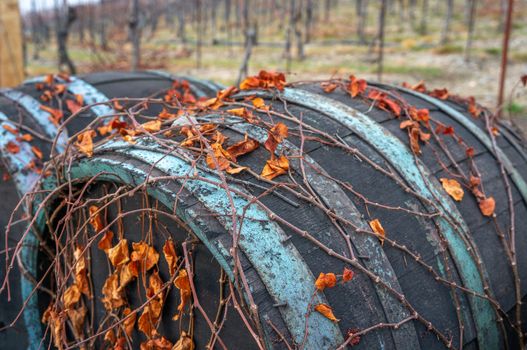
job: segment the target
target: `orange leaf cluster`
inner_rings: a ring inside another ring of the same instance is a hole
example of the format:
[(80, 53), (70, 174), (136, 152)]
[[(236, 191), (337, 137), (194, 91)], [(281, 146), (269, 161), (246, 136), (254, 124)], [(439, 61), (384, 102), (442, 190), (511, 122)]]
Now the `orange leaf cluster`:
[(366, 90), (367, 86), (367, 84), (366, 80), (362, 79), (357, 79), (354, 75), (350, 75), (349, 80), (349, 82), (347, 86), (347, 90), (350, 95), (354, 98), (359, 95), (363, 94)]
[(317, 304), (314, 309), (328, 319), (334, 322), (339, 322), (339, 320), (335, 317), (332, 309), (329, 305), (321, 303), (319, 304)]
[(379, 108), (392, 113), (398, 118), (401, 114), (401, 108), (397, 102), (387, 96), (387, 94), (375, 89), (371, 89), (368, 94), (368, 98), (374, 100)]
[(385, 235), (385, 231), (382, 225), (378, 219), (375, 219), (371, 221), (370, 220), (369, 224), (374, 233), (376, 233), (378, 236), (379, 241), (380, 239), (381, 245), (384, 243)]
[(162, 290), (163, 283), (156, 270), (149, 278), (149, 286), (146, 291), (146, 296), (151, 299), (147, 306), (144, 309), (138, 320), (138, 327), (147, 337), (153, 336), (156, 332), (156, 324), (160, 317), (162, 311), (164, 298), (164, 294)]
[(423, 81), (420, 81), (420, 82), (414, 85), (410, 85), (409, 83), (403, 82), (402, 85), (404, 87), (418, 92), (425, 93), (427, 90), (425, 85)]
[(53, 309), (53, 305), (50, 305), (43, 314), (42, 319), (42, 323), (48, 324), (50, 328), (54, 346), (58, 349), (61, 350), (63, 349), (63, 320), (58, 312)]
[(232, 86), (218, 92), (215, 98), (212, 98), (205, 101), (199, 102), (197, 103), (197, 107), (201, 109), (205, 109), (208, 108), (214, 110), (216, 110), (221, 107), (224, 103), (224, 101), (227, 101), (229, 97), (230, 96), (237, 91), (236, 87)]
[(241, 82), (240, 87), (241, 90), (254, 89), (268, 89), (275, 88), (281, 91), (283, 90), (286, 83), (285, 76), (283, 73), (277, 72), (270, 72), (261, 70), (257, 76), (252, 76), (248, 77), (243, 81)]
[(140, 350), (170, 350), (173, 348), (173, 344), (167, 339), (163, 337), (159, 337), (154, 339), (150, 339), (141, 343), (140, 346)]
[(192, 93), (189, 82), (185, 80), (176, 80), (172, 83), (172, 87), (166, 93), (164, 97), (164, 101), (172, 105), (177, 106), (180, 104), (195, 104), (197, 100), (194, 94)]
[(119, 280), (119, 276), (116, 271), (106, 279), (106, 280), (103, 286), (102, 291), (103, 296), (102, 300), (103, 304), (108, 311), (125, 305), (124, 290), (120, 286)]
[(284, 139), (288, 137), (288, 128), (283, 122), (279, 122), (272, 127), (268, 133), (268, 137), (264, 145), (265, 149), (266, 148), (273, 156), (277, 147)]
[(477, 104), (475, 99), (473, 96), (469, 96), (471, 97), (468, 97), (468, 110), (471, 115), (475, 118), (479, 117), (480, 113), (481, 115), (482, 110)]

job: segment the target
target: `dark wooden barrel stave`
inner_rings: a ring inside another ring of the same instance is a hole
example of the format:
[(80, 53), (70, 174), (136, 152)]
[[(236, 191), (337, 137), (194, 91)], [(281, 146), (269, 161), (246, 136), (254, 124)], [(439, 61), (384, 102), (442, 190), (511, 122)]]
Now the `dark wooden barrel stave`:
[[(39, 109), (40, 103), (64, 111), (64, 120), (71, 114), (63, 104), (61, 109), (56, 98), (50, 103), (41, 102), (42, 91), (36, 88), (47, 77), (39, 77), (30, 80), (16, 89), (0, 91), (0, 123), (18, 130), (20, 134), (31, 134), (34, 139), (30, 142), (18, 141), (7, 129), (1, 128), (1, 138), (11, 140), (23, 148), (20, 154), (11, 154), (2, 146), (0, 169), (3, 178), (0, 182), (0, 195), (7, 200), (2, 201), (0, 209), (0, 227), (4, 230), (15, 207), (24, 193), (29, 191), (39, 176), (33, 169), (24, 169), (20, 170), (5, 164), (10, 164), (9, 157), (14, 157), (22, 168), (34, 161), (37, 168), (42, 166), (42, 161), (47, 159), (57, 130), (48, 119), (49, 114)], [(166, 72), (151, 72), (100, 72), (72, 78), (84, 84), (86, 89), (95, 89), (99, 103), (111, 98), (142, 98), (147, 96), (160, 97), (171, 87), (173, 82), (188, 80), (191, 91), (197, 99), (215, 95), (220, 86), (213, 83), (189, 77), (172, 76)], [(7, 302), (7, 288), (2, 293), (2, 305), (4, 312), (1, 313), (0, 328), (4, 328), (0, 333), (0, 343), (8, 347), (27, 348), (27, 333), (26, 326), (32, 322), (27, 321), (19, 312), (25, 298), (21, 296), (20, 282), (21, 278), (19, 270), (15, 268), (10, 272), (9, 285), (11, 301)], [(65, 134), (73, 135), (82, 130), (97, 116), (97, 110), (88, 110), (69, 122)], [(9, 246), (12, 251), (26, 230), (19, 223), (10, 229)], [(5, 257), (5, 242), (2, 237), (1, 249), (2, 253), (0, 278), (3, 283), (6, 270)], [(35, 343), (41, 333), (39, 326), (28, 333), (36, 335), (29, 341), (35, 349)], [(32, 153), (31, 146), (36, 146), (44, 154), (44, 159), (40, 160)], [(157, 115), (160, 111), (160, 106), (153, 106), (145, 112)], [(19, 319), (13, 327), (7, 327), (18, 315)], [(23, 205), (15, 217), (22, 218)], [(65, 137), (59, 140), (57, 150), (61, 151), (61, 141), (65, 141)], [(47, 307), (47, 301), (40, 302), (40, 308)], [(45, 268), (42, 262), (39, 266), (39, 271)], [(77, 89), (70, 93), (80, 93)], [(62, 83), (59, 77), (56, 83)], [(21, 98), (26, 99), (22, 103)], [(105, 110), (111, 111), (111, 107)]]
[[(435, 208), (426, 203), (425, 189), (402, 168), (389, 149), (379, 148), (379, 141), (335, 118), (329, 111), (340, 103), (364, 112), (386, 130), (381, 130), (392, 145), (408, 149), (408, 135), (399, 128), (400, 119), (338, 91), (326, 96), (318, 85), (303, 86), (291, 90), (305, 90), (324, 95), (325, 102), (318, 107), (311, 104), (316, 95), (301, 95), (305, 98), (284, 104), (288, 97), (274, 92), (251, 91), (241, 95), (261, 95), (273, 110), (301, 118), (306, 128), (311, 125), (332, 136), (336, 135), (383, 169), (394, 169), (401, 184), (396, 184), (395, 179), (382, 173), (366, 160), (340, 148), (308, 140), (304, 144), (305, 158), (310, 157), (311, 170), (307, 169), (310, 186), (324, 199), (322, 207), (306, 203), (280, 189), (276, 190), (281, 194), (259, 197), (262, 204), (292, 225), (308, 232), (337, 253), (345, 254), (342, 231), (350, 235), (355, 248), (365, 254), (358, 254), (360, 263), (370, 269), (372, 261), (382, 264), (377, 273), (394, 271), (392, 288), (403, 292), (406, 299), (426, 321), (430, 321), (435, 330), (451, 339), (454, 347), (459, 348), (458, 316), (453, 295), (457, 296), (465, 329), (463, 338), (464, 348), (501, 348), (505, 346), (504, 327), (510, 348), (515, 348), (517, 340), (506, 321), (502, 327), (493, 320), (490, 325), (476, 319), (485, 315), (485, 304), (474, 304), (474, 297), (436, 280), (426, 267), (431, 266), (436, 273), (459, 285), (468, 284), (462, 258), (475, 259), (470, 253), (462, 255), (451, 242), (440, 242), (438, 232), (446, 234), (448, 223), (402, 211), (386, 210), (371, 204), (366, 207), (360, 197), (335, 185), (335, 179), (348, 183), (361, 195), (370, 200), (394, 207), (400, 206), (428, 214)], [(332, 306), (340, 320), (337, 327), (344, 338), (350, 329), (363, 329), (374, 324), (396, 322), (411, 314), (391, 298), (382, 294), (383, 287), (358, 271), (352, 283), (340, 284), (321, 295)], [(489, 280), (491, 297), (496, 297), (502, 309), (514, 318), (513, 278), (505, 259), (505, 253), (489, 220), (480, 214), (476, 201), (466, 192), (464, 200), (453, 207), (444, 193), (438, 200), (444, 207), (461, 213), (464, 223), (456, 222), (469, 228), (468, 236), (473, 239), (484, 268), (482, 280)], [(163, 175), (181, 175), (171, 163), (162, 164), (161, 159), (168, 158), (159, 146), (146, 141), (132, 147), (118, 142), (110, 142), (91, 159), (82, 159), (74, 164), (74, 178), (85, 179), (103, 170), (118, 175), (120, 180), (113, 178), (114, 183), (140, 184), (152, 166)], [(432, 104), (400, 91), (405, 98), (418, 108), (429, 108), (433, 117), (449, 125), (473, 148), (486, 192), (503, 205), (496, 207), (497, 223), (507, 226), (509, 217), (505, 188), (493, 153), (478, 138)], [(181, 187), (189, 191), (180, 198), (178, 215), (187, 223), (194, 223), (200, 229), (202, 241), (215, 242), (224, 240), (227, 248), (229, 235), (225, 222), (211, 219), (211, 207), (198, 211), (205, 220), (189, 214), (195, 206), (207, 205), (208, 193), (194, 192), (183, 182), (171, 181), (162, 186), (154, 186), (149, 195), (170, 207), (170, 194), (181, 193)], [(391, 349), (424, 348), (444, 348), (445, 344), (421, 321), (408, 322), (397, 330), (383, 329), (363, 335), (356, 348), (384, 347)], [(331, 257), (282, 222), (281, 229), (287, 239), (283, 244), (303, 257), (299, 264), (308, 268), (307, 283), (312, 283), (319, 272), (339, 272), (347, 265), (341, 260)], [(269, 317), (286, 338), (301, 339), (303, 333), (293, 327), (296, 323), (288, 317), (289, 308), (263, 289), (262, 282), (255, 278), (249, 282), (255, 288), (261, 321)], [(364, 228), (370, 218), (379, 218), (386, 230), (388, 240), (393, 238), (400, 247), (393, 247), (387, 241), (381, 250), (377, 240), (366, 240), (350, 225), (340, 224), (336, 227), (323, 210), (324, 205), (343, 216), (359, 228)], [(237, 123), (220, 123), (223, 132), (233, 142), (243, 139), (244, 132), (263, 143), (267, 136), (265, 129), (237, 121)], [(338, 344), (336, 337), (325, 338), (322, 329), (336, 330), (329, 321), (315, 317), (312, 321), (320, 325), (319, 334), (309, 333), (309, 344), (323, 344), (322, 348), (331, 348)], [(508, 179), (512, 186), (517, 228), (525, 227), (526, 202), (519, 189), (520, 184)], [(423, 169), (435, 177), (448, 177), (428, 145), (422, 147)], [(251, 276), (260, 276), (267, 287), (288, 277), (289, 271), (282, 271), (284, 276), (262, 273), (260, 263), (253, 260), (245, 266)], [(263, 193), (262, 189), (251, 184), (266, 185), (243, 173), (230, 182), (255, 197)], [(262, 147), (239, 159), (240, 164), (259, 170), (270, 155)], [(298, 123), (278, 118), (289, 126), (291, 134), (284, 146), (288, 155), (292, 156), (302, 144), (298, 134)], [(523, 284), (525, 271), (525, 241), (519, 228), (517, 242), (518, 264)], [(453, 140), (446, 138), (445, 142), (462, 168), (470, 162)], [(502, 149), (519, 170), (526, 163), (511, 151), (515, 149), (512, 145)], [(284, 347), (263, 321), (268, 346)], [(299, 183), (304, 183), (299, 164), (291, 157), (292, 177)], [(162, 321), (163, 334), (175, 342), (176, 336), (169, 332), (171, 321)], [(401, 246), (418, 255), (425, 266), (401, 250)], [(203, 344), (210, 335), (206, 332), (196, 336), (196, 343)], [(243, 246), (244, 258), (251, 260), (256, 253)], [(101, 285), (105, 274), (94, 274), (95, 284)], [(448, 166), (453, 166), (441, 152), (438, 157)], [(201, 115), (199, 121), (214, 120), (214, 116)], [(216, 299), (212, 287), (203, 291)], [(134, 198), (135, 206), (140, 205), (144, 199)], [(266, 113), (258, 113), (262, 119), (270, 121)], [(452, 222), (454, 213), (443, 213)], [(346, 118), (358, 118), (355, 113), (350, 112)], [(403, 164), (411, 168), (416, 164)], [(473, 307), (484, 306), (476, 311)]]

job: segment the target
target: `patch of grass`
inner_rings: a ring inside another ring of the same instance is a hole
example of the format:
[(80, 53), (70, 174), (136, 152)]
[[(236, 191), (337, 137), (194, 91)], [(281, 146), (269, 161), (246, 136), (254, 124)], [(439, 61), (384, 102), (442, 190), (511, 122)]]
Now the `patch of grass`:
[(457, 54), (462, 53), (464, 49), (461, 45), (451, 44), (446, 44), (442, 46), (434, 49), (433, 52), (440, 55), (443, 54)]
[[(386, 65), (384, 68), (384, 72), (390, 74), (396, 74), (416, 76), (420, 77), (422, 79), (426, 79), (437, 78), (443, 75), (444, 73), (442, 69), (435, 67), (412, 66), (404, 65)], [(372, 73), (377, 70), (373, 70)]]
[(515, 102), (512, 102), (506, 106), (506, 111), (512, 114), (521, 114), (527, 111), (527, 107)]
[(493, 47), (491, 48), (487, 48), (483, 51), (486, 53), (492, 56), (497, 56), (501, 54), (501, 49), (499, 48)]

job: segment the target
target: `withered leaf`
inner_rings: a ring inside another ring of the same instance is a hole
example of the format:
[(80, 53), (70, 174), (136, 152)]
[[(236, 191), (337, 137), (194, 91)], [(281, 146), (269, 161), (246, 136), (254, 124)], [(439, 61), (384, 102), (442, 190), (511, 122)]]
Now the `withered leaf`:
[(87, 313), (87, 309), (84, 305), (80, 305), (82, 306), (76, 309), (67, 309), (67, 314), (70, 321), (73, 327), (74, 335), (77, 338), (81, 338), (79, 337), (83, 334), (83, 330), (86, 316)]
[(457, 180), (453, 179), (444, 178), (440, 178), (442, 185), (445, 190), (453, 199), (457, 201), (461, 201), (462, 200), (464, 195), (464, 191), (463, 189)]
[(325, 317), (334, 322), (338, 322), (339, 320), (334, 316), (332, 308), (329, 305), (322, 303), (315, 305), (315, 310), (321, 314)]
[(106, 252), (112, 247), (112, 241), (114, 234), (111, 230), (107, 230), (104, 234), (103, 236), (98, 243), (98, 248)]
[(337, 281), (336, 276), (334, 273), (320, 273), (319, 276), (315, 282), (315, 286), (317, 290), (322, 291), (326, 288), (331, 288), (335, 286)]
[(267, 161), (261, 173), (261, 176), (269, 180), (271, 180), (274, 178), (287, 172), (289, 168), (289, 162), (287, 158), (283, 154), (278, 158), (272, 158)]
[(191, 293), (190, 281), (186, 269), (181, 269), (179, 272), (178, 277), (175, 278), (174, 283), (175, 287), (179, 289), (180, 293), (180, 303), (178, 307), (178, 313), (173, 318), (174, 320), (178, 320), (183, 311), (185, 306), (190, 299)]
[(165, 243), (163, 247), (163, 253), (169, 269), (170, 276), (174, 275), (176, 271), (178, 258), (176, 252), (174, 243), (172, 239), (168, 239)]
[(349, 83), (347, 87), (348, 92), (353, 98), (365, 92), (367, 87), (367, 82), (363, 79), (357, 79), (354, 75), (350, 75), (349, 79), (350, 79)]
[(79, 151), (89, 157), (92, 157), (93, 153), (93, 142), (92, 137), (96, 136), (96, 135), (95, 131), (91, 130), (87, 130), (77, 136), (77, 141), (75, 144)]
[(117, 267), (121, 265), (126, 264), (129, 260), (129, 253), (128, 249), (127, 240), (126, 239), (122, 239), (113, 247), (108, 250), (108, 257), (114, 267)]
[(259, 143), (255, 140), (248, 138), (247, 134), (246, 133), (244, 140), (236, 143), (228, 147), (226, 151), (228, 152), (230, 156), (236, 160), (236, 158), (242, 155), (249, 153), (253, 151), (259, 147)]
[(6, 145), (6, 151), (12, 154), (18, 154), (20, 151), (20, 146), (14, 142), (13, 141), (9, 141)]
[(345, 267), (343, 271), (343, 277), (342, 275), (343, 282), (347, 282), (352, 280), (354, 276), (354, 272), (350, 269), (346, 267)]
[(33, 153), (38, 159), (42, 159), (43, 158), (43, 154), (41, 150), (36, 146), (31, 146), (31, 149)]
[(145, 242), (143, 241), (137, 243), (132, 243), (133, 250), (131, 254), (131, 260), (140, 264), (141, 269), (145, 269), (146, 272), (151, 269), (155, 265), (156, 265), (159, 259), (159, 255), (156, 250)]
[(106, 280), (103, 286), (102, 290), (103, 296), (102, 301), (106, 309), (110, 311), (111, 310), (122, 306), (125, 304), (124, 295), (122, 290), (119, 286), (119, 277), (117, 273), (112, 273)]
[(129, 317), (123, 321), (123, 325), (125, 329), (126, 334), (130, 337), (131, 337), (134, 329), (135, 321), (136, 323), (137, 314), (134, 310), (134, 312), (129, 308), (125, 308), (123, 311), (123, 316), (125, 317)]
[(171, 342), (165, 338), (163, 337), (159, 337), (161, 338), (150, 339), (141, 343), (140, 346), (140, 350), (171, 350), (173, 346)]
[(479, 207), (481, 211), (484, 216), (491, 216), (494, 214), (495, 210), (495, 201), (493, 197), (486, 197), (479, 201)]
[(173, 350), (194, 350), (195, 346), (193, 341), (191, 337), (187, 335), (186, 331), (182, 331), (180, 337), (172, 349)]
[(374, 233), (376, 233), (378, 236), (379, 241), (380, 239), (381, 245), (384, 243), (385, 235), (385, 231), (382, 225), (378, 219), (374, 219), (369, 222), (369, 224)]
[(66, 309), (69, 309), (79, 301), (81, 296), (81, 292), (77, 285), (74, 284), (67, 288), (62, 297), (62, 300)]
[(82, 104), (80, 104), (75, 100), (67, 99), (66, 102), (67, 107), (72, 114), (74, 114), (78, 112), (82, 107)]
[(225, 170), (230, 167), (230, 161), (235, 161), (226, 150), (222, 146), (220, 143), (215, 143), (210, 145), (213, 151), (213, 155), (207, 153), (206, 162), (208, 167), (212, 169)]
[(284, 124), (282, 122), (278, 122), (275, 126), (272, 127), (268, 133), (268, 137), (264, 145), (264, 146), (273, 156), (277, 147), (284, 139), (288, 137), (288, 127)]
[(143, 124), (141, 124), (142, 128), (151, 133), (159, 131), (161, 127), (161, 123), (162, 124), (160, 120), (152, 120), (154, 121), (150, 121)]
[(75, 267), (75, 283), (78, 287), (82, 294), (87, 295), (85, 296), (91, 297), (91, 293), (90, 286), (87, 275), (87, 266), (86, 259), (83, 253), (83, 247), (77, 245), (74, 252), (74, 257), (76, 262)]

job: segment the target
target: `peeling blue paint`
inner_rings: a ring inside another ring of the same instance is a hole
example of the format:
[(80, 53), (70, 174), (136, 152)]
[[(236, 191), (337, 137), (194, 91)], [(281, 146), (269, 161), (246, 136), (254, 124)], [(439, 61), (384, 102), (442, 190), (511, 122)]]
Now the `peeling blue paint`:
[[(51, 114), (48, 112), (40, 109), (41, 103), (32, 97), (20, 91), (11, 89), (0, 89), (0, 94), (23, 107), (43, 129), (46, 134), (51, 138), (57, 137), (58, 131), (57, 127), (52, 123), (50, 121)], [(63, 152), (67, 143), (68, 136), (66, 130), (63, 130), (58, 137), (56, 146), (57, 152)]]
[[(469, 230), (457, 208), (438, 182), (429, 172), (420, 160), (416, 161), (407, 146), (400, 141), (387, 130), (366, 115), (338, 101), (319, 95), (298, 89), (285, 88), (281, 95), (283, 99), (318, 111), (346, 126), (371, 145), (380, 153), (384, 155), (413, 189), (425, 198), (437, 204), (444, 217), (452, 217), (459, 226), (458, 228), (463, 235), (469, 235)], [(453, 226), (442, 217), (438, 217), (436, 221), (446, 239), (455, 262), (465, 286), (479, 293), (484, 294), (483, 281), (479, 273), (476, 263), (464, 241)], [(470, 296), (469, 300), (477, 329), (478, 343), (483, 348), (499, 348), (501, 344), (500, 333), (495, 320), (495, 313), (490, 303), (484, 299)], [(251, 91), (249, 94), (272, 99), (273, 95), (265, 91)]]
[[(306, 176), (311, 186), (330, 209), (334, 210), (337, 215), (353, 223), (358, 229), (369, 230), (369, 226), (355, 205), (338, 184), (331, 180), (329, 176), (321, 166), (307, 154), (303, 154), (301, 158), (312, 166), (305, 167)], [(349, 232), (350, 238), (359, 256), (360, 255), (369, 257), (362, 262), (366, 267), (390, 287), (397, 291), (402, 292), (396, 275), (377, 238), (367, 235)], [(257, 140), (260, 144), (264, 144), (268, 136), (267, 130), (255, 125), (242, 121), (238, 118), (212, 114), (198, 118), (205, 121), (224, 120), (226, 127), (242, 134), (246, 134), (251, 138)], [(376, 290), (388, 322), (397, 322), (410, 316), (408, 310), (392, 295), (381, 285), (373, 284)], [(419, 349), (419, 342), (413, 323), (408, 323), (398, 330), (392, 331), (396, 347), (403, 349)], [(294, 145), (286, 139), (277, 147), (276, 154), (283, 152), (287, 154), (293, 166), (298, 162), (297, 157), (301, 151)], [(381, 334), (377, 334), (380, 344), (383, 338)], [(317, 168), (315, 172), (311, 167)], [(329, 191), (332, 195), (327, 195)]]
[[(6, 115), (0, 112), (0, 153), (1, 157), (5, 162), (18, 193), (21, 197), (30, 190), (39, 179), (39, 175), (27, 168), (30, 163), (34, 158), (34, 155), (29, 144), (25, 142), (18, 142), (15, 136), (3, 128), (3, 124), (15, 129), (15, 125), (9, 121)], [(38, 349), (42, 336), (37, 296), (31, 294), (35, 286), (33, 283), (21, 274), (20, 280), (21, 288), (21, 297), (23, 301), (28, 300), (27, 304), (24, 310), (23, 317), (27, 332), (29, 349)], [(31, 275), (36, 276), (37, 270), (37, 253), (39, 245), (38, 241), (33, 232), (31, 230), (24, 240), (23, 248), (20, 254), (22, 263), (26, 269)], [(20, 151), (14, 155), (6, 150), (8, 142), (14, 142), (19, 146)]]

